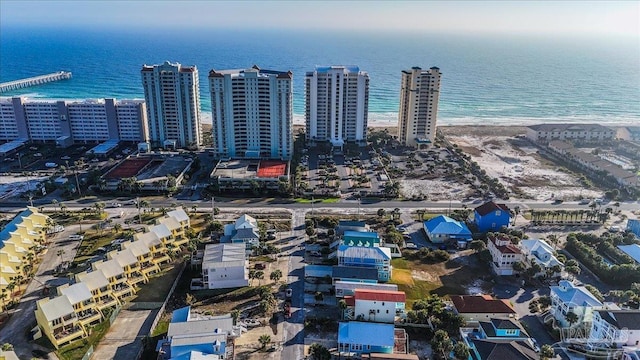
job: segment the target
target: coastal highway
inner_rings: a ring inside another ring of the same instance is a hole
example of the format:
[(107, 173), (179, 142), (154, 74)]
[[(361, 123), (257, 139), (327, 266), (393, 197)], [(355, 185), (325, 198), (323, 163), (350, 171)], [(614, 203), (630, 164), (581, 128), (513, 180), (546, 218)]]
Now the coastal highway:
[[(376, 209), (380, 208), (389, 209), (397, 208), (401, 209), (459, 209), (465, 207), (472, 209), (482, 204), (484, 202), (437, 201), (376, 201), (364, 200), (360, 203), (356, 200), (344, 200), (334, 203), (325, 203), (317, 202), (313, 205), (309, 203), (299, 203), (284, 199), (221, 199), (215, 198), (215, 207), (222, 208), (281, 208), (293, 210), (300, 209), (314, 209), (320, 211), (328, 209)], [(577, 202), (565, 202), (561, 204), (553, 204), (549, 202), (535, 201), (522, 201), (516, 200), (508, 201), (494, 200), (500, 203), (504, 203), (511, 208), (519, 206), (522, 213), (529, 209), (542, 210), (589, 210), (588, 205), (582, 205)], [(154, 197), (152, 198), (145, 198), (153, 208), (168, 207), (178, 204), (188, 208), (195, 206), (202, 211), (211, 208), (211, 202), (203, 200), (179, 200), (174, 198)], [(96, 202), (102, 202), (106, 204), (113, 202), (124, 202), (132, 199), (111, 199), (92, 197), (73, 200), (58, 200), (70, 210), (76, 210), (84, 208), (90, 208)], [(619, 202), (619, 207), (614, 206), (614, 202), (602, 204), (602, 208), (610, 207), (615, 210), (640, 211), (640, 201)], [(29, 203), (25, 201), (17, 202), (0, 202), (0, 211), (10, 212), (24, 209)], [(53, 210), (54, 206), (48, 201), (34, 200), (34, 206)], [(122, 204), (123, 208), (136, 209), (135, 205)]]

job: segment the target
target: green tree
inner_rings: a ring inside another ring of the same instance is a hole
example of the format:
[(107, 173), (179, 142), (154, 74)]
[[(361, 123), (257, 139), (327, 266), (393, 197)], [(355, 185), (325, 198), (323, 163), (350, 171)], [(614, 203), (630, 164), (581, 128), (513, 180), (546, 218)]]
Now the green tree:
[(315, 343), (310, 346), (309, 350), (309, 354), (313, 360), (330, 360), (331, 358), (331, 354), (329, 350), (324, 346), (320, 344), (316, 343)]
[(3, 351), (12, 351), (14, 348), (12, 344), (8, 343), (4, 343), (0, 348)]
[(568, 322), (570, 326), (577, 322), (579, 319), (578, 315), (573, 312), (568, 312), (565, 316), (566, 321)]
[(275, 269), (277, 270), (272, 271), (270, 275), (270, 279), (275, 282), (277, 283), (282, 277), (282, 271), (279, 269)]
[(238, 320), (240, 316), (240, 311), (237, 309), (233, 309), (230, 313), (232, 317), (234, 325), (237, 324)]
[(526, 269), (526, 267), (523, 262), (519, 261), (517, 261), (512, 264), (513, 270), (520, 273)]
[(468, 346), (463, 342), (460, 341), (456, 343), (456, 344), (453, 348), (453, 350), (454, 356), (456, 360), (466, 360), (469, 358), (470, 354), (470, 350)]
[(431, 340), (431, 344), (434, 354), (440, 358), (444, 359), (448, 359), (448, 354), (452, 351), (453, 347), (451, 340), (447, 332), (443, 330), (437, 330), (434, 335), (433, 339)]
[(485, 249), (486, 248), (486, 244), (481, 240), (474, 240), (469, 243), (469, 247), (474, 250), (474, 251), (479, 252)]
[(386, 210), (382, 208), (381, 208), (377, 210), (377, 213), (378, 217), (382, 218), (383, 217), (386, 215)]
[(259, 337), (259, 342), (261, 345), (261, 349), (265, 349), (267, 345), (271, 342), (271, 338), (269, 335), (265, 334), (264, 334)]
[(555, 355), (554, 349), (550, 345), (546, 344), (540, 348), (540, 358), (543, 360), (547, 360), (553, 358)]

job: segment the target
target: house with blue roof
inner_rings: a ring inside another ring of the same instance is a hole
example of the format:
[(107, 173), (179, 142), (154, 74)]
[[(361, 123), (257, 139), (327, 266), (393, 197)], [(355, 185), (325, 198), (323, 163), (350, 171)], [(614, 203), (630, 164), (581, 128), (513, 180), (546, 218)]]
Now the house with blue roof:
[(498, 231), (503, 227), (508, 227), (511, 220), (511, 213), (509, 208), (504, 204), (498, 204), (492, 201), (490, 201), (474, 209), (474, 222), (480, 232)]
[(449, 241), (472, 241), (472, 235), (466, 224), (443, 215), (441, 215), (424, 222), (423, 227), (426, 234), (432, 243), (443, 243)]
[(381, 247), (348, 246), (343, 244), (338, 247), (337, 255), (338, 261), (338, 266), (374, 268), (378, 271), (378, 281), (385, 282), (390, 280), (392, 272), (392, 268), (390, 263), (391, 259), (391, 251), (389, 248)]
[(630, 245), (621, 245), (617, 246), (620, 250), (630, 257), (638, 264), (640, 264), (640, 245), (636, 244), (632, 244)]
[(210, 316), (202, 315), (192, 312), (190, 307), (183, 308), (174, 310), (166, 338), (159, 341), (156, 348), (159, 353), (159, 359), (164, 360), (203, 359), (224, 359), (228, 357), (227, 350), (227, 343), (229, 339), (238, 338), (244, 329), (233, 324), (233, 320), (230, 314), (219, 316)]
[(627, 223), (627, 225), (626, 230), (632, 232), (636, 237), (640, 238), (640, 220), (633, 219), (629, 219)]
[(593, 309), (600, 309), (603, 305), (590, 291), (583, 286), (575, 286), (572, 282), (565, 280), (561, 280), (557, 286), (550, 286), (551, 309), (554, 316), (561, 326), (568, 326), (570, 325), (565, 316), (571, 311), (578, 316), (578, 321), (571, 325), (578, 325), (584, 322), (592, 322)]
[(350, 231), (345, 231), (343, 235), (342, 241), (343, 245), (354, 246), (375, 247), (380, 246), (381, 241), (379, 236), (377, 232)]
[(338, 336), (338, 349), (341, 354), (385, 353), (390, 354), (394, 352), (395, 337), (394, 335), (395, 329), (393, 324), (374, 323), (352, 321), (348, 322), (343, 322), (339, 323)]

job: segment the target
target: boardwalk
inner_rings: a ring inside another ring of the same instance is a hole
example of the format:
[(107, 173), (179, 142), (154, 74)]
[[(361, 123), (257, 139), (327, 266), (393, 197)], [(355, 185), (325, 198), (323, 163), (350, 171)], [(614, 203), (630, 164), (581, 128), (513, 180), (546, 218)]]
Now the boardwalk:
[(5, 92), (27, 87), (34, 86), (56, 81), (69, 79), (73, 76), (71, 72), (60, 71), (55, 73), (33, 77), (24, 79), (7, 82), (0, 84), (0, 93)]

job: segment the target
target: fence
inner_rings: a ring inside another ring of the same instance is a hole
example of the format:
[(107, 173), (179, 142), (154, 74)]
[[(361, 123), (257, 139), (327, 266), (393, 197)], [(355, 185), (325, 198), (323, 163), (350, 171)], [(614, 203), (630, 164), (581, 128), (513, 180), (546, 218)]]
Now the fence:
[(182, 266), (164, 301), (152, 323), (148, 336), (151, 337), (151, 335), (155, 329), (163, 314), (165, 310), (168, 301), (172, 295), (186, 267), (187, 262), (184, 262), (180, 265)]
[(89, 348), (85, 354), (82, 358), (82, 360), (89, 360), (93, 354), (94, 353), (94, 349), (93, 345), (89, 347)]

